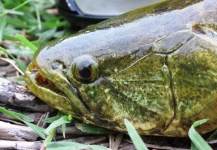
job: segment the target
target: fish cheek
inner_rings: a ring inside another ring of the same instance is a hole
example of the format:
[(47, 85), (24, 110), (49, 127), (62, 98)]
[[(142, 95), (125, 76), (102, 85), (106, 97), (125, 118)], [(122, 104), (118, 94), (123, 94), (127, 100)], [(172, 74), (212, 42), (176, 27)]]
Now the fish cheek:
[(85, 102), (89, 107), (91, 111), (99, 116), (99, 117), (104, 118), (109, 118), (111, 117), (106, 115), (110, 109), (111, 111), (112, 109), (112, 104), (113, 102), (111, 98), (109, 92), (108, 94), (109, 89), (103, 84), (105, 83), (100, 83), (100, 85), (96, 84), (97, 85), (91, 85), (83, 84), (79, 90), (81, 94), (81, 95)]

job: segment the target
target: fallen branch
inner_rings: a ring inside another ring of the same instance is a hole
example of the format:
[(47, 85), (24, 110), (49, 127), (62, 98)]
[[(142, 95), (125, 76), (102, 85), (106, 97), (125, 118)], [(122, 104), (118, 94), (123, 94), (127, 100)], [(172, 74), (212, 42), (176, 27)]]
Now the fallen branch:
[(15, 125), (1, 121), (0, 122), (0, 139), (7, 140), (24, 141), (24, 140), (31, 141), (35, 141), (38, 137), (38, 136), (30, 127), (18, 125)]
[(12, 141), (0, 140), (0, 149), (3, 150), (1, 149), (6, 150), (10, 149), (25, 150), (39, 150), (41, 148), (42, 144), (42, 142), (38, 141), (34, 142), (18, 141)]
[(43, 102), (36, 97), (22, 84), (20, 84), (16, 82), (12, 82), (8, 80), (0, 78), (0, 103), (2, 103), (4, 105), (11, 107), (15, 107), (19, 110), (26, 110), (40, 112), (50, 112), (54, 110), (54, 109)]

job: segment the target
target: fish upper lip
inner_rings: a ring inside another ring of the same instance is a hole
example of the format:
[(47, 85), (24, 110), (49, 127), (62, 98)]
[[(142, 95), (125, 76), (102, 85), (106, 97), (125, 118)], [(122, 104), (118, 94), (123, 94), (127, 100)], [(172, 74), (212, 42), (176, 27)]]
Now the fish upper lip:
[(35, 74), (34, 72), (35, 76), (35, 81), (37, 82), (37, 86), (38, 85), (47, 89), (48, 89), (53, 92), (57, 94), (62, 95), (65, 97), (68, 97), (60, 90), (58, 90), (60, 89), (56, 87), (54, 83), (50, 80), (44, 77), (42, 73), (39, 71), (38, 70)]

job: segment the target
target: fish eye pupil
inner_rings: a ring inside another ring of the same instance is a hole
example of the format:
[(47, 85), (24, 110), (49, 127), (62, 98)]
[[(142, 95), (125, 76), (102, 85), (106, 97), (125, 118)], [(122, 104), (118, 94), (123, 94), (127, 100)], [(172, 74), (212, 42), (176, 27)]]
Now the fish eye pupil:
[(79, 69), (79, 73), (78, 71), (80, 77), (87, 80), (91, 78), (92, 74), (92, 71), (87, 67), (82, 68), (80, 71)]

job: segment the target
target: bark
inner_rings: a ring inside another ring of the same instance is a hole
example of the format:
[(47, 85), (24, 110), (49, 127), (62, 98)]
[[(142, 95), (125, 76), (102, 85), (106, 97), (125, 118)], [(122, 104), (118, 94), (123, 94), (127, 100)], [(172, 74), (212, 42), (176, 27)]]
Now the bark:
[[(16, 82), (12, 82), (8, 80), (0, 78), (0, 105), (5, 107), (6, 109), (21, 113), (32, 118), (33, 119), (35, 124), (40, 124), (42, 119), (46, 114), (48, 112), (54, 112), (55, 109), (54, 109), (43, 102), (36, 97), (28, 90), (24, 84), (21, 84)], [(30, 150), (39, 150), (43, 143), (36, 140), (40, 139), (38, 135), (29, 127), (15, 119), (2, 113), (0, 113), (0, 149), (7, 149)]]
[(19, 141), (14, 141), (4, 140), (0, 140), (0, 149), (3, 150), (10, 150), (8, 149), (12, 150), (11, 149), (15, 150), (13, 149), (18, 150), (39, 150), (42, 146), (42, 142), (38, 141), (33, 142)]
[(24, 140), (31, 141), (35, 141), (38, 137), (38, 136), (30, 127), (19, 125), (15, 125), (1, 121), (0, 122), (0, 139), (7, 140), (24, 141)]
[(0, 78), (0, 103), (5, 106), (10, 107), (14, 107), (19, 110), (31, 111), (40, 112), (52, 112), (54, 109), (51, 107), (47, 105), (36, 97), (22, 84), (16, 82), (12, 82), (8, 80)]

